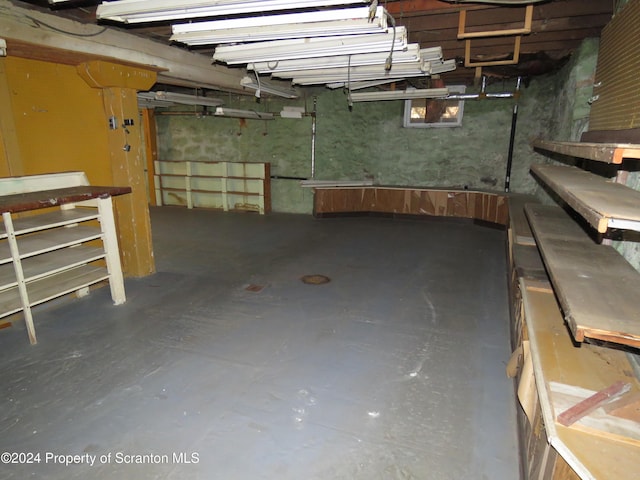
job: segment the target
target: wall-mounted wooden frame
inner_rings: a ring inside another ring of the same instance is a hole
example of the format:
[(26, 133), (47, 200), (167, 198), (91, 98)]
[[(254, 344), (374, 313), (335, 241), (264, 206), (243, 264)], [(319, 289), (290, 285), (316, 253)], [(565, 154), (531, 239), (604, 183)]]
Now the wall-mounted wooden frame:
[(459, 14), (459, 23), (457, 39), (482, 38), (500, 36), (507, 36), (527, 34), (531, 33), (532, 20), (533, 16), (533, 5), (526, 5), (525, 12), (524, 26), (522, 28), (514, 29), (497, 30), (477, 32), (466, 32), (466, 10), (460, 10)]
[(489, 61), (471, 62), (471, 40), (465, 40), (465, 67), (482, 67), (487, 66), (506, 65), (510, 65), (517, 64), (519, 60), (520, 47), (521, 43), (521, 37), (516, 35), (514, 42), (514, 47), (512, 59), (502, 60)]
[[(503, 65), (512, 65), (518, 63), (521, 43), (521, 35), (531, 33), (532, 20), (533, 16), (533, 5), (526, 5), (525, 12), (524, 24), (522, 28), (473, 32), (466, 32), (466, 10), (461, 10), (459, 16), (458, 39), (465, 39), (465, 67), (471, 68), (476, 67)], [(471, 62), (471, 38), (484, 38), (497, 37), (499, 36), (515, 36), (513, 55), (511, 59), (503, 60), (476, 62)]]

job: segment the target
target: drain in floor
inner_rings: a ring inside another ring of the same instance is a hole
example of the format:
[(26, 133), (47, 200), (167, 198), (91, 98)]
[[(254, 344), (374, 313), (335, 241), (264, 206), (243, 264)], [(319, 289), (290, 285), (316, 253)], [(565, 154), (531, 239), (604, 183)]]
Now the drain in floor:
[(317, 285), (328, 283), (330, 282), (330, 278), (324, 275), (314, 274), (310, 275), (305, 275), (301, 277), (301, 281), (306, 284)]

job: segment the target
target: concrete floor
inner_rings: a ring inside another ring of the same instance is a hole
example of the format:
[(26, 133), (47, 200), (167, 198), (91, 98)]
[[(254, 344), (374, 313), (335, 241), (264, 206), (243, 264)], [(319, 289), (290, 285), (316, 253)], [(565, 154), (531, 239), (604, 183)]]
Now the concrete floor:
[[(34, 312), (39, 345), (30, 346), (23, 326), (0, 331), (0, 379), (4, 392), (0, 406), (0, 452), (40, 453), (40, 463), (0, 465), (0, 479), (99, 479), (423, 479), (517, 479), (519, 475), (513, 387), (503, 371), (509, 356), (507, 282), (504, 232), (461, 222), (396, 220), (376, 218), (314, 219), (308, 216), (229, 214), (162, 208), (152, 210), (157, 275), (126, 281), (128, 303), (112, 307), (107, 287), (85, 298), (57, 303)], [(322, 285), (304, 285), (299, 278), (306, 274), (327, 274), (332, 282)], [(66, 459), (54, 455), (77, 455), (72, 465), (55, 464)], [(251, 284), (265, 287), (259, 293), (245, 289)]]

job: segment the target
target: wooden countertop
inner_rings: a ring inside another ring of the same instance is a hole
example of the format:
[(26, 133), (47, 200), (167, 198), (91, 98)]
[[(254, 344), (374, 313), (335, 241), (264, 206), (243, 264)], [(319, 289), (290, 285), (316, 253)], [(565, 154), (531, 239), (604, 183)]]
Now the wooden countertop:
[(77, 186), (73, 187), (39, 191), (20, 194), (16, 194), (0, 196), (0, 213), (14, 213), (56, 206), (75, 202), (79, 202), (99, 198), (104, 198), (131, 193), (131, 187), (97, 186)]

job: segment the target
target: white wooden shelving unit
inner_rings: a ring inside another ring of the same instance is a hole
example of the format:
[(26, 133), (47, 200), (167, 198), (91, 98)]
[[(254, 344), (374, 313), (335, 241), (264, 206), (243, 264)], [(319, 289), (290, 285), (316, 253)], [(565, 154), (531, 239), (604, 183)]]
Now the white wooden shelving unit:
[[(37, 343), (31, 308), (59, 296), (74, 292), (85, 294), (89, 286), (102, 281), (109, 281), (113, 303), (120, 304), (126, 301), (111, 196), (129, 193), (130, 187), (106, 187), (90, 186), (84, 173), (80, 172), (0, 178), (0, 207), (4, 224), (0, 228), (0, 318), (23, 311), (30, 342)], [(48, 209), (43, 213), (35, 212), (42, 209)]]
[(208, 208), (226, 211), (252, 211), (262, 214), (269, 213), (271, 208), (270, 181), (270, 164), (257, 162), (190, 161), (184, 160), (156, 160), (155, 165), (155, 187), (156, 201), (158, 205), (177, 205), (189, 208)]

